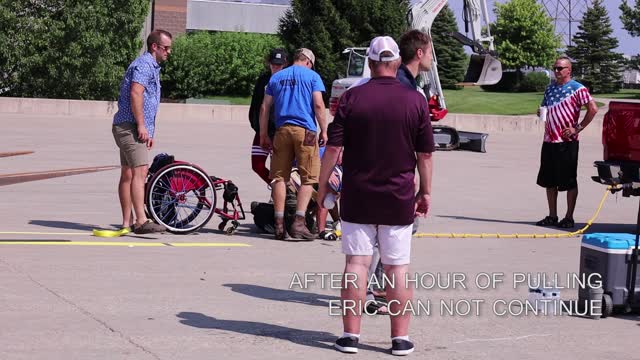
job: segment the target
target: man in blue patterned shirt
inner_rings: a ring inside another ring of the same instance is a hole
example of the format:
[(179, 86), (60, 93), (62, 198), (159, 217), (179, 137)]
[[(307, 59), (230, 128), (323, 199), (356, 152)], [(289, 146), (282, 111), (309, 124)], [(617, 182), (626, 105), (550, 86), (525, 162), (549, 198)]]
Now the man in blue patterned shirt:
[[(120, 150), (121, 172), (118, 190), (123, 219), (122, 224), (124, 230), (132, 226), (134, 232), (140, 234), (165, 231), (164, 227), (154, 223), (146, 217), (144, 209), (144, 187), (149, 165), (149, 151), (153, 145), (153, 139), (155, 131), (155, 119), (160, 101), (160, 63), (165, 62), (171, 52), (172, 36), (169, 32), (162, 30), (155, 30), (147, 37), (147, 46), (148, 52), (134, 60), (129, 66), (121, 83), (118, 104), (118, 111), (114, 116), (112, 130), (115, 141)], [(133, 223), (132, 208), (136, 216), (135, 224)]]

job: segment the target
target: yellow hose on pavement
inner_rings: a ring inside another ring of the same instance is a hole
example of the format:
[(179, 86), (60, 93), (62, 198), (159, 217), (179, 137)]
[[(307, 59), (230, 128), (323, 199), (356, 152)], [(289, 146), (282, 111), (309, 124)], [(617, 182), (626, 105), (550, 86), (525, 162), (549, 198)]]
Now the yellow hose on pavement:
[(574, 237), (583, 233), (590, 227), (599, 214), (604, 203), (612, 188), (619, 188), (619, 186), (608, 186), (593, 217), (588, 221), (582, 229), (573, 232), (554, 234), (510, 234), (488, 233), (475, 234), (471, 233), (467, 234), (463, 233), (416, 233), (413, 237), (450, 238), (559, 238)]

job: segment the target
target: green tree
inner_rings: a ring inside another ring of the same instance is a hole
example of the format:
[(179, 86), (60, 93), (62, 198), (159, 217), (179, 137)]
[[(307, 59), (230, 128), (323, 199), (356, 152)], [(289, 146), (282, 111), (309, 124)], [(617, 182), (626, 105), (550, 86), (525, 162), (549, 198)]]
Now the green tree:
[(29, 97), (96, 99), (113, 99), (117, 97), (119, 83), (128, 63), (135, 58), (142, 46), (140, 32), (149, 8), (149, 0), (98, 0), (89, 2), (76, 0), (55, 0), (49, 1), (25, 0), (0, 0), (0, 28), (5, 29), (0, 35), (0, 44), (3, 48), (3, 53), (0, 57), (0, 91), (4, 91), (3, 95)]
[[(624, 29), (627, 30), (632, 37), (640, 37), (640, 1), (638, 0), (635, 1), (635, 7), (628, 6), (627, 0), (623, 0), (623, 1), (619, 8), (623, 12), (620, 18), (623, 24)], [(634, 66), (635, 68), (640, 69), (640, 56), (636, 56), (635, 59), (631, 60), (629, 64)]]
[(346, 48), (354, 46), (366, 46), (373, 37), (380, 35), (387, 35), (397, 38), (406, 28), (406, 22), (405, 17), (408, 10), (408, 2), (404, 0), (293, 0), (290, 8), (280, 20), (279, 29), (279, 34), (286, 45), (290, 50), (302, 47), (310, 48), (316, 56), (316, 70), (322, 78), (329, 94), (331, 84), (335, 78), (344, 76), (345, 65), (340, 53)]
[(635, 0), (635, 7), (631, 7), (627, 2), (627, 0), (623, 0), (619, 8), (622, 11), (621, 20), (625, 29), (634, 37), (640, 36), (640, 1)]
[(546, 13), (543, 7), (535, 0), (512, 0), (503, 4), (496, 2), (494, 12), (497, 18), (496, 22), (492, 27), (492, 33), (495, 37), (496, 47), (501, 61), (505, 68), (516, 70), (520, 75), (520, 70), (525, 67), (548, 67), (558, 54), (557, 50), (561, 45), (560, 38), (555, 34), (551, 19)]
[(613, 51), (618, 47), (618, 40), (612, 36), (613, 31), (610, 22), (607, 10), (602, 5), (602, 0), (594, 0), (592, 6), (585, 12), (577, 33), (573, 38), (574, 45), (568, 49), (567, 54), (576, 61), (573, 65), (573, 75), (582, 82), (594, 93), (608, 93), (618, 91), (622, 85), (622, 66), (624, 62), (622, 55)]
[(431, 31), (438, 64), (438, 73), (442, 87), (446, 89), (458, 89), (456, 84), (462, 81), (466, 70), (467, 58), (462, 44), (448, 34), (458, 31), (457, 23), (453, 11), (446, 5), (434, 20)]

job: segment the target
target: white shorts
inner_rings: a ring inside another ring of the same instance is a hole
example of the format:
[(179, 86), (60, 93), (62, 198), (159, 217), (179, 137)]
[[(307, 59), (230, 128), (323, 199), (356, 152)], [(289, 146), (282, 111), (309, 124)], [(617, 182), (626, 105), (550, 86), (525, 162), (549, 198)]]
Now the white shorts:
[(347, 255), (360, 255), (369, 256), (373, 254), (373, 250), (377, 243), (379, 248), (382, 263), (388, 265), (405, 265), (410, 263), (410, 255), (413, 224), (400, 226), (351, 223), (343, 220), (342, 223), (342, 252)]

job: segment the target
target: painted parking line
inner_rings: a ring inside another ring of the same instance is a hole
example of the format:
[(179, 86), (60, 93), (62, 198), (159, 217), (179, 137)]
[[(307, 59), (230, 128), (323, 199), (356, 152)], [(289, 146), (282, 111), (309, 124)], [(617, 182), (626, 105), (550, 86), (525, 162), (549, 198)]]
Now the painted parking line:
[(177, 247), (222, 247), (228, 246), (235, 247), (249, 247), (253, 246), (248, 244), (242, 243), (170, 243), (169, 242), (170, 246)]
[(120, 242), (76, 241), (62, 241), (58, 240), (48, 241), (39, 240), (35, 241), (23, 240), (0, 240), (0, 245), (56, 245), (79, 246), (109, 246), (132, 247), (251, 247), (251, 245), (244, 243), (177, 243), (155, 242)]
[(65, 236), (72, 235), (77, 235), (90, 236), (93, 234), (89, 232), (44, 232), (22, 231), (0, 231), (0, 235), (61, 235)]

